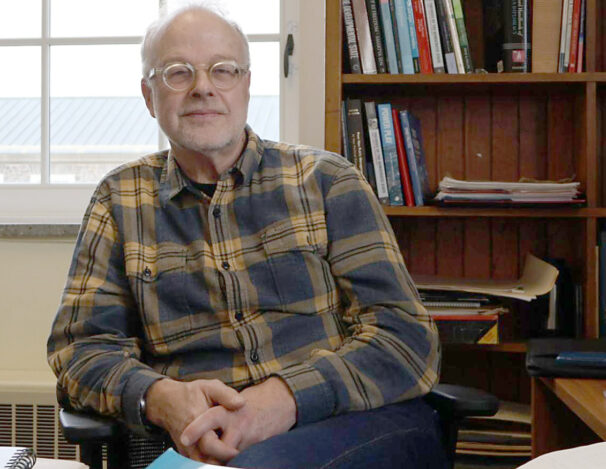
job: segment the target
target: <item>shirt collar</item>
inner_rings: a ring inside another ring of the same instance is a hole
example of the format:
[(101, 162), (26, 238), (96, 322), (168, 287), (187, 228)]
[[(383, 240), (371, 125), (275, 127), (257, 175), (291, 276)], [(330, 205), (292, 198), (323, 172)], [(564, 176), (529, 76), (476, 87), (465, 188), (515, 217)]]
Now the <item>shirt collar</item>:
[[(261, 162), (264, 149), (263, 140), (247, 125), (245, 129), (247, 138), (247, 142), (242, 153), (236, 162), (233, 167), (220, 176), (220, 180), (230, 175), (241, 180), (241, 185), (249, 185)], [(167, 202), (179, 194), (188, 185), (187, 178), (178, 165), (171, 149), (169, 151), (161, 175), (159, 196), (161, 205), (165, 206)]]

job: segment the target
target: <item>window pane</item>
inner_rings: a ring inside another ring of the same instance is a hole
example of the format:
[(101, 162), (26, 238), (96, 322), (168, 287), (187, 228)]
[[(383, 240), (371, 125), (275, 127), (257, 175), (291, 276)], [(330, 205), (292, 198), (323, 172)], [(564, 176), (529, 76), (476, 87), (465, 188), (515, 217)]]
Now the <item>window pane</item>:
[(155, 120), (149, 115), (140, 91), (140, 73), (139, 45), (96, 45), (92, 46), (55, 46), (51, 48), (51, 148), (51, 160), (50, 175), (52, 183), (95, 183), (108, 171), (118, 165), (157, 150), (158, 134)]
[(108, 36), (136, 36), (143, 35), (148, 24), (158, 17), (158, 1), (144, 0), (112, 0), (94, 1), (72, 0), (52, 0), (50, 8), (51, 27), (50, 31), (53, 37), (74, 37), (78, 36), (85, 37)]
[(0, 38), (36, 38), (41, 36), (41, 0), (22, 0), (16, 1), (0, 0)]
[(279, 42), (274, 42), (250, 43), (251, 57), (251, 98), (248, 115), (248, 122), (255, 132), (265, 139), (279, 140), (279, 97), (280, 85), (279, 66), (280, 62), (279, 55)]
[(0, 76), (0, 183), (40, 183), (40, 138), (41, 130), (40, 91), (41, 87), (40, 78), (40, 47), (0, 47), (0, 62), (3, 66)]
[[(226, 0), (216, 1), (209, 3), (216, 6), (241, 26), (245, 34), (278, 34), (280, 25), (280, 0)], [(191, 3), (189, 0), (167, 0), (166, 3), (169, 11)]]

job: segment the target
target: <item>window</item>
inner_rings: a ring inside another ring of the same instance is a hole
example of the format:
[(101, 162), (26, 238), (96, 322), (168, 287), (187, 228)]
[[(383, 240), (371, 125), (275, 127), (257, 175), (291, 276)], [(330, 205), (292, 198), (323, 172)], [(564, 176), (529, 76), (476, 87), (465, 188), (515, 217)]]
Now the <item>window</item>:
[[(0, 222), (78, 222), (94, 186), (105, 173), (117, 165), (168, 146), (145, 106), (139, 87), (141, 73), (139, 45), (147, 25), (160, 15), (186, 4), (188, 0), (21, 0), (17, 2), (0, 1), (0, 62), (4, 71), (0, 76)], [(280, 139), (280, 0), (223, 0), (215, 3), (242, 26), (250, 41), (252, 72), (249, 123), (263, 138)]]

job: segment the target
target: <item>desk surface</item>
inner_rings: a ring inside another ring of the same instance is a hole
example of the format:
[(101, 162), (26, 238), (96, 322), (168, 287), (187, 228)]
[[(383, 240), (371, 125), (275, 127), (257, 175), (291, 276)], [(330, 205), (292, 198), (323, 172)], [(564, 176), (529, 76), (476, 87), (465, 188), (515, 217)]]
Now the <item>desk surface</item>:
[(554, 378), (541, 378), (545, 385), (553, 391), (556, 396), (561, 400), (598, 435), (606, 441), (606, 380), (586, 379)]

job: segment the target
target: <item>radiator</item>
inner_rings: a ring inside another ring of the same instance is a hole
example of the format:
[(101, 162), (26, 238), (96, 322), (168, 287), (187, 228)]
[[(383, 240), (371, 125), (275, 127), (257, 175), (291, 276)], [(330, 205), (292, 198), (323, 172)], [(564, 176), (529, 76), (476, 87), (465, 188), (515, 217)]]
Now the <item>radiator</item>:
[(26, 384), (6, 383), (5, 387), (0, 385), (0, 446), (21, 446), (34, 448), (38, 457), (56, 459), (80, 460), (79, 447), (69, 443), (63, 438), (58, 419), (59, 408), (56, 404), (54, 386), (34, 386), (30, 387)]

